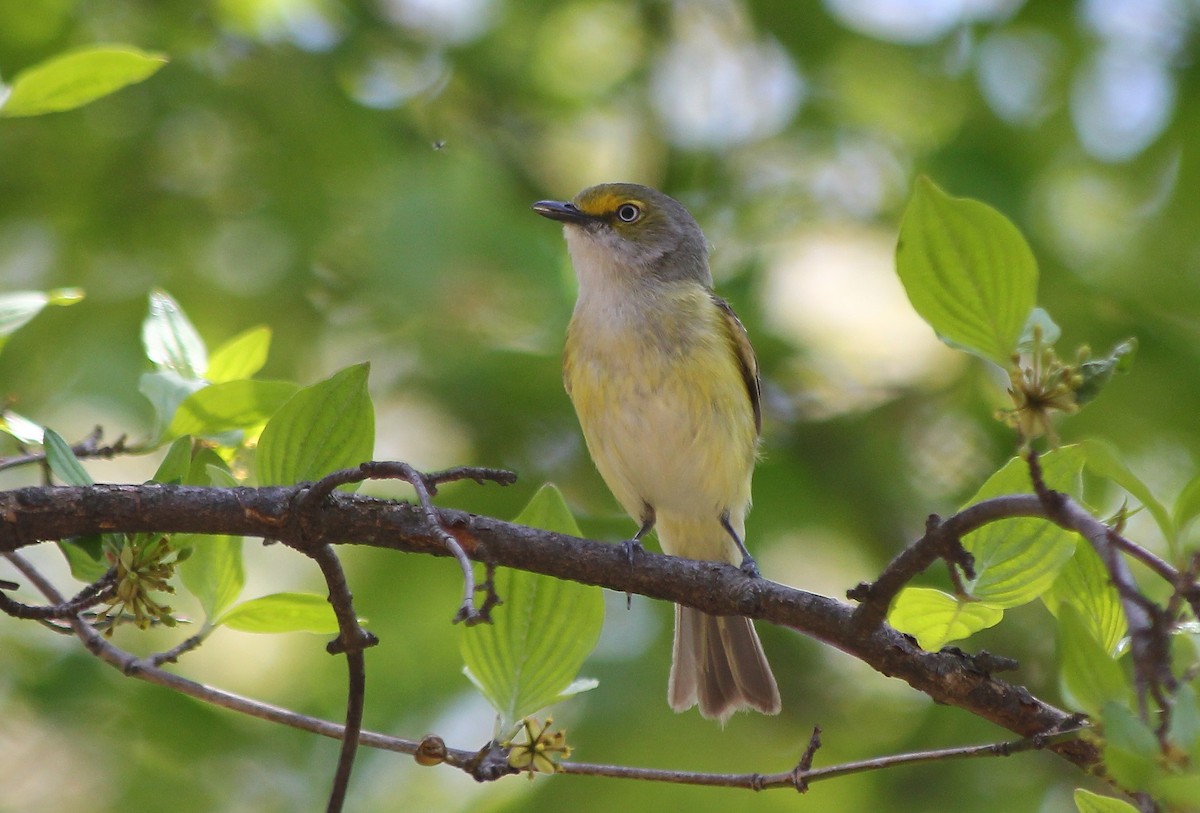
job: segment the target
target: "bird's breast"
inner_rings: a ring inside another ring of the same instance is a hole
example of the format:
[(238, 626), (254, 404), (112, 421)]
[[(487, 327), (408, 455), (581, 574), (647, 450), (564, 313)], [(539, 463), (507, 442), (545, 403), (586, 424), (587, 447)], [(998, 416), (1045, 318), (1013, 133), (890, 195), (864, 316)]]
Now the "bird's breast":
[(720, 318), (702, 288), (700, 295), (656, 309), (626, 309), (622, 312), (590, 310), (585, 302), (577, 308), (568, 333), (564, 359), (564, 377), (595, 464), (615, 496), (633, 517), (640, 517), (643, 505), (651, 505), (660, 515), (717, 516), (724, 510), (742, 510), (749, 502), (750, 480), (757, 444), (752, 407), (730, 345), (721, 332)]

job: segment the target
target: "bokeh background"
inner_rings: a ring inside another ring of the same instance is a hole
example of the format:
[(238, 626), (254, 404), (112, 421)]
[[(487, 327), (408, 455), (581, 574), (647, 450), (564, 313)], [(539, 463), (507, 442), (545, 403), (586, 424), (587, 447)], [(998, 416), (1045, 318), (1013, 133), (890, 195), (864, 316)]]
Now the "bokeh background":
[[(1062, 429), (1064, 438), (1104, 437), (1168, 500), (1193, 471), (1200, 442), (1200, 88), (1194, 0), (887, 0), (640, 2), (565, 0), (206, 0), (202, 2), (0, 0), (0, 79), (72, 46), (117, 41), (168, 53), (172, 62), (149, 81), (71, 113), (0, 122), (0, 291), (82, 286), (85, 302), (47, 311), (13, 337), (0, 356), (0, 394), (13, 408), (75, 440), (99, 423), (109, 436), (146, 437), (153, 416), (136, 385), (146, 363), (138, 340), (148, 289), (159, 285), (176, 296), (212, 347), (251, 325), (268, 324), (276, 335), (265, 376), (311, 383), (350, 363), (369, 359), (378, 419), (377, 456), (434, 468), (464, 463), (517, 469), (520, 486), (445, 488), (442, 503), (511, 518), (544, 480), (560, 484), (589, 535), (618, 540), (633, 531), (590, 465), (560, 380), (558, 353), (574, 290), (558, 228), (528, 211), (534, 199), (569, 197), (588, 184), (622, 179), (660, 186), (692, 208), (712, 243), (714, 275), (755, 338), (765, 378), (766, 423), (748, 538), (767, 577), (833, 596), (872, 574), (920, 530), (926, 513), (952, 511), (1015, 449), (1012, 435), (991, 416), (1004, 402), (999, 372), (942, 347), (909, 310), (891, 265), (899, 216), (916, 173), (1002, 209), (1030, 238), (1042, 268), (1041, 302), (1064, 328), (1063, 355), (1136, 335), (1142, 344), (1134, 370)], [(245, 718), (118, 676), (67, 640), (24, 622), (0, 621), (0, 810), (294, 811), (324, 806), (336, 744)], [(585, 669), (601, 686), (555, 711), (582, 760), (722, 771), (784, 771), (796, 762), (815, 723), (826, 731), (817, 765), (901, 751), (1006, 739), (1007, 733), (930, 700), (830, 649), (773, 628), (761, 631), (785, 695), (780, 718), (738, 716), (724, 729), (666, 708), (670, 606), (612, 596), (603, 642)], [(1067, 811), (1079, 775), (1048, 754), (906, 768), (816, 784), (806, 798), (564, 777), (478, 786), (450, 769), (423, 769), (397, 755), (362, 753), (348, 808), (356, 811), (570, 809)], [(346, 548), (344, 555), (359, 609), (384, 643), (369, 653), (368, 727), (408, 737), (437, 731), (455, 746), (477, 747), (491, 735), (492, 715), (461, 674), (453, 616), (460, 580), (451, 562)], [(315, 637), (220, 633), (178, 668), (186, 675), (317, 715), (340, 716), (345, 671)], [(972, 643), (1022, 660), (1016, 679), (1056, 702), (1054, 645), (1044, 609), (1031, 605)], [(247, 594), (321, 587), (310, 563), (249, 541)], [(89, 465), (97, 479), (140, 482), (154, 472), (153, 458)], [(171, 645), (171, 637), (120, 632), (116, 642), (140, 652)], [(1154, 530), (1134, 516), (1129, 532), (1154, 547)], [(48, 549), (37, 560), (60, 574)], [(1115, 498), (1093, 491), (1098, 509)]]

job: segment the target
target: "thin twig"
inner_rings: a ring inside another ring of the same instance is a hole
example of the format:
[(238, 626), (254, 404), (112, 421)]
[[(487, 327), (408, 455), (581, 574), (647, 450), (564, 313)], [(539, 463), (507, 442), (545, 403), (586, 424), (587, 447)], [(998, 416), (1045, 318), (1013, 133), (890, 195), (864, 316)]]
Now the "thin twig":
[[(886, 756), (820, 768), (811, 768), (811, 757), (819, 746), (819, 729), (815, 729), (798, 770), (774, 774), (719, 774), (564, 761), (560, 766), (562, 774), (599, 776), (704, 786), (737, 787), (754, 790), (781, 787), (795, 788), (798, 780), (808, 783), (850, 774), (927, 762), (980, 757), (996, 757), (1045, 748), (1077, 737), (1086, 727), (1078, 726), (1051, 734), (998, 743)], [(73, 629), (90, 653), (127, 676), (168, 688), (216, 706), (334, 739), (345, 739), (345, 726), (201, 684), (166, 671), (115, 646), (77, 616), (69, 620)], [(360, 743), (368, 747), (424, 757), (421, 764), (445, 764), (467, 772), (482, 782), (513, 772), (506, 765), (492, 743), (477, 751), (447, 748), (438, 736), (426, 736), (420, 742), (363, 730), (359, 736)], [(6, 557), (50, 602), (61, 603), (63, 599), (54, 586), (21, 555), (9, 552)]]
[[(114, 595), (116, 578), (116, 568), (111, 568), (101, 578), (85, 587), (74, 597), (60, 604), (33, 606), (17, 602), (0, 591), (0, 611), (14, 617), (29, 620), (61, 620), (68, 619), (83, 611), (106, 601)], [(17, 589), (18, 585), (13, 585), (10, 589)]]
[(396, 479), (406, 481), (415, 490), (420, 510), (426, 521), (429, 531), (436, 536), (459, 563), (464, 582), (464, 597), (453, 620), (471, 626), (489, 620), (487, 615), (476, 609), (473, 598), (476, 588), (474, 572), (470, 559), (457, 538), (446, 529), (432, 500), (439, 484), (470, 478), (478, 483), (495, 482), (501, 485), (509, 485), (517, 481), (515, 473), (499, 469), (462, 466), (426, 474), (401, 461), (368, 461), (353, 469), (346, 469), (331, 473), (308, 488), (303, 497), (303, 506), (316, 505), (325, 500), (338, 486), (370, 479)]
[(1141, 718), (1148, 722), (1150, 717), (1146, 694), (1154, 696), (1164, 710), (1162, 686), (1172, 692), (1176, 681), (1171, 673), (1169, 632), (1171, 625), (1161, 608), (1142, 594), (1114, 538), (1114, 531), (1066, 495), (1049, 488), (1044, 480), (1039, 458), (1035, 450), (1030, 450), (1027, 460), (1034, 491), (1044, 507), (1048, 518), (1065, 528), (1079, 532), (1092, 546), (1104, 564), (1110, 580), (1116, 589), (1130, 633), (1130, 646), (1134, 669), (1134, 680)]
[(816, 753), (821, 746), (821, 730), (819, 726), (814, 726), (809, 742), (796, 766), (791, 773), (793, 780), (793, 784), (797, 792), (802, 793), (807, 792), (809, 786), (808, 779)]
[(171, 649), (148, 656), (142, 659), (145, 664), (155, 667), (168, 663), (177, 663), (180, 656), (197, 648), (203, 643), (211, 632), (212, 628), (205, 626), (200, 632), (189, 637)]
[[(113, 443), (107, 446), (100, 446), (99, 442), (102, 437), (102, 428), (97, 425), (88, 436), (78, 443), (72, 446), (72, 451), (78, 459), (91, 458), (111, 459), (117, 455), (129, 453), (133, 454), (139, 451), (125, 445), (127, 436), (123, 434)], [(23, 454), (0, 458), (0, 471), (34, 463), (46, 462), (46, 451), (40, 452), (28, 452)]]
[(1085, 728), (1076, 728), (1052, 734), (990, 744), (922, 751), (849, 762), (821, 768), (798, 769), (772, 774), (750, 773), (731, 773), (723, 774), (626, 767), (568, 761), (561, 764), (562, 773), (622, 778), (690, 785), (715, 786), (761, 790), (776, 788), (800, 789), (805, 784), (847, 775), (908, 765), (968, 758), (1005, 757), (1018, 753), (1044, 749), (1051, 745), (1077, 738)]
[(341, 565), (331, 545), (321, 545), (310, 554), (320, 567), (329, 590), (329, 599), (338, 621), (340, 636), (326, 647), (331, 654), (344, 653), (347, 661), (348, 677), (346, 720), (338, 764), (327, 807), (327, 813), (340, 813), (343, 807), (359, 742), (365, 705), (365, 662), (363, 650), (378, 643), (377, 637), (362, 628), (353, 609), (352, 597)]
[(1114, 529), (1110, 533), (1109, 538), (1113, 544), (1139, 561), (1169, 583), (1174, 584), (1178, 582), (1180, 575), (1179, 571), (1164, 560), (1145, 548), (1133, 542)]
[[(904, 586), (940, 558), (946, 560), (954, 577), (956, 567), (970, 578), (974, 576), (972, 556), (962, 547), (961, 538), (968, 533), (1000, 519), (1025, 516), (1043, 516), (1044, 512), (1038, 504), (1022, 494), (988, 499), (972, 505), (946, 519), (931, 514), (927, 519), (925, 535), (897, 555), (874, 582), (861, 584), (847, 593), (848, 598), (861, 602), (854, 612), (854, 620), (859, 629), (869, 629), (879, 626), (885, 618), (890, 603)], [(956, 585), (961, 587), (961, 581), (956, 580)]]

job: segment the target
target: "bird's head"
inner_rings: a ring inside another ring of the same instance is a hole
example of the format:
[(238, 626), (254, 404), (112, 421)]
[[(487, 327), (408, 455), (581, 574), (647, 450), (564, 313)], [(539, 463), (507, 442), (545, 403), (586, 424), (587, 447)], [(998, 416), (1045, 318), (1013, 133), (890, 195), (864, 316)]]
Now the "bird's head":
[(609, 183), (586, 188), (571, 201), (539, 201), (531, 208), (540, 215), (563, 223), (573, 263), (582, 283), (594, 273), (618, 273), (656, 281), (692, 280), (711, 285), (707, 261), (707, 243), (699, 226), (684, 206), (672, 198), (650, 187), (629, 183)]

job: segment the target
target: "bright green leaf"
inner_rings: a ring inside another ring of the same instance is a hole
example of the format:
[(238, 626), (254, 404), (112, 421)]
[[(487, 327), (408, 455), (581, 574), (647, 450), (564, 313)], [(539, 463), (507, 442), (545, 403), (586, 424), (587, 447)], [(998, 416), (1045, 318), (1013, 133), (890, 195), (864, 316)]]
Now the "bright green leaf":
[(1083, 789), (1076, 789), (1073, 794), (1078, 813), (1138, 813), (1137, 808), (1125, 801), (1120, 799), (1099, 795)]
[(227, 468), (209, 463), (206, 467), (206, 472), (211, 485), (217, 487), (238, 487), (242, 485), (232, 473)]
[(1092, 472), (1117, 484), (1142, 504), (1152, 515), (1165, 539), (1172, 545), (1176, 537), (1176, 526), (1169, 512), (1153, 494), (1148, 486), (1142, 481), (1122, 462), (1113, 448), (1104, 442), (1089, 438), (1083, 445), (1086, 455), (1086, 465)]
[[(603, 623), (604, 609), (601, 589), (521, 571), (499, 568), (495, 577), (496, 590), (504, 602), (491, 612), (495, 623), (464, 629), (461, 644), (466, 673), (498, 712), (503, 728), (575, 691), (591, 688), (592, 683), (574, 680), (583, 662), (595, 647)], [(581, 534), (559, 491), (549, 484), (541, 488), (515, 522), (577, 536)]]
[(1057, 616), (1061, 603), (1069, 603), (1077, 609), (1085, 626), (1107, 653), (1114, 654), (1119, 643), (1126, 633), (1127, 625), (1117, 592), (1111, 581), (1105, 565), (1090, 544), (1079, 543), (1070, 561), (1064, 566), (1054, 584), (1041, 598), (1049, 610)]
[(279, 409), (267, 424), (260, 437), (256, 457), (258, 478), (260, 485), (287, 485), (314, 480), (339, 469), (353, 467), (371, 458), (374, 445), (374, 411), (367, 389), (369, 365), (365, 363), (346, 368), (324, 381), (299, 391)]
[(1148, 788), (1159, 773), (1159, 750), (1157, 740), (1152, 730), (1134, 714), (1125, 703), (1109, 702), (1104, 705), (1100, 718), (1104, 739), (1103, 760), (1108, 773), (1124, 788), (1136, 791)]
[(183, 584), (199, 601), (209, 622), (218, 617), (240, 596), (245, 580), (242, 554), (243, 540), (239, 537), (221, 535), (217, 536), (181, 535), (174, 536), (173, 545), (177, 548), (192, 547), (192, 555), (178, 566)]
[(46, 428), (44, 439), (46, 458), (52, 472), (67, 485), (76, 486), (88, 486), (93, 485), (94, 481), (80, 463), (71, 447), (64, 439), (51, 429)]
[(151, 403), (155, 411), (155, 437), (159, 437), (171, 422), (180, 404), (193, 393), (206, 386), (206, 382), (202, 379), (185, 378), (171, 370), (160, 370), (155, 372), (145, 373), (139, 378), (138, 389)]
[[(1010, 518), (991, 523), (963, 537), (963, 545), (974, 556), (976, 577), (966, 585), (969, 594), (976, 599), (1003, 608), (1015, 607), (1037, 598), (1053, 584), (1061, 569), (1072, 557), (1076, 544), (1075, 535), (1046, 520), (1038, 518)], [(1050, 488), (1069, 494), (1078, 494), (1080, 473), (1084, 462), (1083, 450), (1077, 446), (1067, 446), (1045, 454), (1040, 457), (1044, 480)], [(1007, 494), (1032, 492), (1032, 488), (1027, 461), (1017, 456), (988, 479), (967, 505)]]
[(1200, 776), (1194, 768), (1190, 773), (1184, 775), (1160, 776), (1151, 783), (1151, 794), (1156, 801), (1165, 803), (1165, 809), (1173, 813), (1197, 813), (1200, 809)]
[(1131, 689), (1121, 666), (1095, 638), (1075, 607), (1069, 604), (1059, 606), (1058, 623), (1058, 649), (1060, 665), (1060, 683), (1062, 694), (1071, 708), (1083, 711), (1095, 718), (1109, 702), (1124, 702), (1131, 697)]
[(25, 417), (9, 409), (0, 410), (0, 430), (5, 432), (24, 444), (42, 445), (44, 441), (44, 427)]
[(1173, 517), (1176, 529), (1180, 532), (1195, 519), (1200, 515), (1200, 476), (1195, 476), (1182, 490), (1176, 501)]
[(213, 623), (246, 632), (264, 633), (309, 632), (319, 634), (333, 634), (338, 632), (337, 620), (332, 608), (326, 597), (313, 594), (295, 593), (276, 593), (243, 602), (235, 606)]
[(76, 537), (60, 540), (57, 544), (68, 563), (72, 577), (81, 582), (93, 582), (100, 578), (110, 569), (103, 556), (103, 537), (99, 533), (87, 536)]
[[(1190, 755), (1193, 760), (1200, 756), (1200, 705), (1198, 705), (1197, 695), (1191, 684), (1183, 682), (1177, 691), (1172, 709), (1168, 737), (1181, 751)], [(1197, 769), (1200, 769), (1200, 764), (1196, 764)]]
[(232, 477), (228, 473), (228, 465), (212, 447), (205, 445), (198, 448), (194, 451), (188, 471), (184, 481), (185, 485), (205, 486), (222, 484), (215, 481), (212, 474), (212, 469), (219, 469), (224, 471), (226, 475)]
[(251, 428), (264, 424), (285, 403), (297, 393), (300, 387), (290, 382), (241, 379), (211, 385), (195, 391), (180, 403), (166, 432), (166, 436), (191, 435), (210, 437), (234, 430)]
[(1007, 367), (1032, 309), (1036, 303), (1038, 271), (1033, 253), (1016, 227), (1000, 213), (981, 202), (949, 196), (926, 177), (920, 178), (904, 213), (896, 255), (897, 271), (915, 311), (946, 341)]
[(153, 482), (162, 483), (181, 483), (185, 481), (190, 467), (192, 455), (192, 440), (190, 435), (178, 438), (172, 443), (152, 479)]
[(214, 351), (210, 358), (206, 377), (213, 383), (218, 383), (249, 378), (259, 371), (267, 360), (272, 333), (270, 327), (258, 326), (245, 331), (230, 339)]
[(62, 54), (25, 69), (17, 74), (9, 89), (9, 94), (0, 104), (0, 116), (11, 117), (29, 116), (74, 109), (129, 85), (141, 82), (159, 70), (168, 61), (164, 54), (148, 52), (127, 45), (102, 45), (82, 48)]
[(83, 298), (82, 290), (77, 288), (64, 288), (44, 292), (40, 291), (18, 291), (0, 295), (0, 349), (2, 349), (9, 336), (30, 321), (48, 305), (57, 305), (64, 306), (74, 304)]
[(142, 340), (147, 357), (162, 370), (174, 372), (184, 379), (202, 379), (208, 369), (208, 359), (206, 347), (198, 332), (177, 302), (167, 292), (156, 288), (149, 295), (149, 310), (142, 327)]
[(888, 621), (896, 629), (915, 637), (922, 648), (928, 651), (937, 651), (950, 642), (964, 639), (979, 631), (997, 625), (1002, 619), (1004, 610), (982, 603), (962, 600), (936, 589), (919, 587), (907, 587), (900, 591), (889, 610)]
[(66, 306), (72, 305), (82, 300), (84, 295), (81, 288), (63, 288), (46, 291), (17, 291), (0, 295), (0, 337), (5, 337), (11, 334), (27, 323), (47, 305)]

